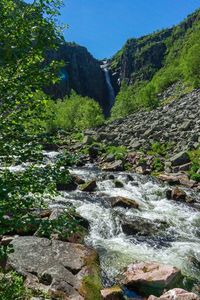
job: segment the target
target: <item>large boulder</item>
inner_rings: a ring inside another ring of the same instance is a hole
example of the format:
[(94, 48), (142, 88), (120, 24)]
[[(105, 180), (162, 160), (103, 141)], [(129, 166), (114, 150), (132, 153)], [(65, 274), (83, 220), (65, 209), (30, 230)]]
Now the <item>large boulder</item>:
[(68, 243), (56, 240), (49, 240), (45, 238), (41, 238), (28, 236), (26, 237), (16, 237), (11, 244), (13, 247), (14, 252), (9, 254), (6, 267), (9, 269), (13, 269), (26, 277), (26, 286), (34, 290), (44, 292), (54, 296), (61, 296), (65, 299), (69, 299), (66, 297), (71, 297), (71, 299), (83, 300), (85, 296), (81, 288), (86, 275), (90, 274), (90, 276), (94, 275), (94, 270), (90, 267), (96, 265), (97, 261), (97, 255), (95, 251), (79, 244)]
[(176, 268), (168, 265), (164, 265), (154, 262), (142, 262), (138, 263), (129, 265), (123, 275), (122, 283), (127, 287), (136, 291), (140, 294), (145, 296), (154, 295), (159, 296), (163, 293), (164, 289), (174, 288), (182, 279), (181, 271)]
[(161, 297), (157, 297), (152, 295), (147, 299), (149, 300), (182, 300), (199, 300), (200, 298), (196, 294), (189, 292), (188, 292), (184, 290), (179, 288), (175, 288), (175, 289), (170, 290), (162, 295)]
[(184, 191), (177, 187), (171, 190), (167, 190), (166, 193), (167, 198), (170, 199), (181, 201), (185, 201), (187, 196), (187, 195)]
[(124, 197), (118, 196), (116, 197), (112, 197), (111, 200), (111, 206), (114, 207), (133, 208), (137, 209), (139, 208), (139, 204), (135, 200), (126, 198)]
[(151, 220), (144, 218), (136, 216), (135, 215), (133, 219), (125, 219), (127, 218), (122, 219), (122, 229), (125, 234), (129, 235), (148, 236), (152, 236), (156, 235), (160, 231), (168, 226), (165, 222), (156, 221), (152, 222)]
[(186, 164), (190, 162), (190, 158), (187, 152), (181, 151), (183, 152), (180, 152), (171, 158), (170, 160), (172, 164), (172, 166), (178, 166)]

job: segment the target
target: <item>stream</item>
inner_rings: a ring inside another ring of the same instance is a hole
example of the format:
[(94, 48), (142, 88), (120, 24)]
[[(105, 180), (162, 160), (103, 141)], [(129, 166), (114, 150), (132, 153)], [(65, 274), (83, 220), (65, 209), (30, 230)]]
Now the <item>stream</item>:
[[(80, 215), (89, 221), (90, 225), (89, 233), (85, 240), (86, 244), (94, 248), (98, 251), (100, 258), (100, 262), (105, 286), (109, 286), (115, 282), (116, 275), (125, 267), (129, 264), (138, 261), (154, 261), (175, 266), (180, 269), (184, 275), (190, 276), (200, 281), (200, 211), (186, 204), (167, 199), (165, 195), (169, 186), (161, 183), (149, 176), (138, 175), (133, 173), (119, 172), (113, 173), (103, 172), (92, 165), (83, 167), (70, 169), (70, 174), (77, 175), (87, 181), (95, 178), (98, 187), (94, 193), (82, 192), (78, 190), (70, 192), (63, 192), (53, 200), (50, 206), (53, 208), (64, 208), (72, 205)], [(160, 228), (159, 231), (149, 236), (140, 234), (128, 235), (123, 232), (122, 225), (124, 219), (134, 222), (135, 218), (145, 221), (149, 221)], [(116, 196), (120, 196), (135, 200), (139, 203), (139, 209), (127, 209), (120, 207), (112, 208), (109, 199)], [(116, 188), (113, 179), (113, 174), (116, 180), (120, 180), (123, 184), (123, 188)], [(198, 200), (199, 195), (193, 191), (184, 189), (189, 194)], [(159, 227), (160, 223), (168, 225)]]

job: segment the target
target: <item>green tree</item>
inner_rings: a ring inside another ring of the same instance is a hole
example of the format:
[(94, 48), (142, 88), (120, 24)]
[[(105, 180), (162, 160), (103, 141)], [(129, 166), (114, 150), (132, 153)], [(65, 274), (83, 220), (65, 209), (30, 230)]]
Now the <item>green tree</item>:
[[(34, 142), (34, 138), (30, 135), (35, 133), (38, 129), (40, 122), (30, 122), (29, 130), (27, 130), (27, 122), (40, 119), (45, 117), (45, 99), (33, 96), (44, 87), (57, 81), (57, 72), (61, 65), (54, 61), (46, 65), (45, 60), (46, 52), (56, 48), (61, 38), (59, 29), (55, 24), (56, 17), (61, 4), (61, 0), (35, 0), (32, 5), (26, 5), (23, 1), (5, 0), (0, 0), (0, 41), (1, 39), (0, 48), (0, 97), (1, 101), (0, 110), (0, 130), (1, 134), (0, 147), (2, 154), (16, 154), (17, 149)], [(18, 154), (22, 153), (20, 149)]]
[(87, 97), (83, 97), (79, 95), (72, 91), (71, 95), (63, 100), (58, 100), (57, 102), (51, 101), (49, 103), (49, 107), (50, 111), (54, 114), (54, 118), (47, 122), (47, 126), (50, 130), (61, 129), (67, 130), (71, 130), (75, 128), (80, 129), (84, 129), (100, 125), (104, 122), (104, 118), (102, 110), (99, 104), (94, 100)]

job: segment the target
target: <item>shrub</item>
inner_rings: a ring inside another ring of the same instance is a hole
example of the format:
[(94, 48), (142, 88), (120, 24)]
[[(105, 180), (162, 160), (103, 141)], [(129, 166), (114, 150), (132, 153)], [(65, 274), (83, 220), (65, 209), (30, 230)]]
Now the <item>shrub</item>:
[(78, 129), (84, 129), (96, 126), (101, 125), (104, 121), (103, 113), (101, 108), (97, 102), (87, 97), (83, 97), (79, 95), (74, 92), (73, 91), (69, 98), (67, 97), (63, 100), (58, 100), (57, 102), (49, 101), (49, 111), (51, 111), (53, 119), (47, 122), (47, 126), (49, 130), (55, 130), (59, 129), (70, 130), (77, 128)]
[(31, 294), (23, 285), (23, 278), (15, 273), (16, 272), (9, 272), (11, 273), (4, 274), (0, 274), (0, 299), (3, 300), (27, 300), (31, 298)]

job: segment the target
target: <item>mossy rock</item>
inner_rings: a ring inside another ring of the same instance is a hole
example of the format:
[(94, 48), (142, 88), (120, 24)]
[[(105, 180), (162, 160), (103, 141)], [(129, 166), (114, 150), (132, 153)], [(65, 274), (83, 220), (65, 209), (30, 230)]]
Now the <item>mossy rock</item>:
[(116, 188), (123, 188), (124, 186), (124, 185), (121, 181), (117, 180), (115, 180), (114, 183)]
[(80, 185), (80, 190), (84, 192), (92, 192), (96, 189), (97, 185), (95, 180), (90, 180), (92, 181), (89, 181), (84, 184)]
[(97, 254), (94, 250), (93, 254), (89, 257), (87, 257), (87, 261), (85, 262), (86, 266), (85, 273), (82, 280), (82, 284), (80, 288), (79, 293), (83, 296), (85, 300), (102, 300), (101, 293), (102, 286), (101, 279), (101, 274), (100, 270), (99, 259)]

